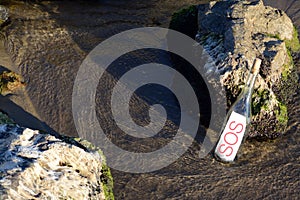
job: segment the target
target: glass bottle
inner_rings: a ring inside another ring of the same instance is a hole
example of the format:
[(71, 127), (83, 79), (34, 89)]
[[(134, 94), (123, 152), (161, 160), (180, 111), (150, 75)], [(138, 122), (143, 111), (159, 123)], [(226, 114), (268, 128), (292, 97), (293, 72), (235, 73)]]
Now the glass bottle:
[(226, 162), (231, 162), (235, 160), (236, 155), (245, 135), (247, 130), (249, 127), (251, 120), (251, 102), (254, 85), (262, 61), (260, 59), (256, 58), (251, 69), (250, 73), (245, 86), (243, 90), (237, 99), (228, 112), (226, 119), (226, 125), (222, 128), (222, 133), (216, 146), (214, 154), (217, 159)]

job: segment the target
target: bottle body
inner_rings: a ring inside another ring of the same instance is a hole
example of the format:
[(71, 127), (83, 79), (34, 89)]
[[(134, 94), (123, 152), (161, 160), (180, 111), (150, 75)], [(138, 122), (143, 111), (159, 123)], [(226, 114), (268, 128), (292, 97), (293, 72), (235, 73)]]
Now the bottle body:
[[(243, 108), (241, 101), (237, 101), (236, 103), (237, 104), (232, 106), (227, 115), (226, 119), (226, 123), (223, 127), (222, 133), (216, 147), (215, 152), (215, 156), (220, 160), (226, 162), (230, 162), (234, 161), (235, 158), (239, 148), (246, 133), (247, 128), (250, 122), (251, 113), (250, 116), (245, 109), (241, 110), (242, 109), (238, 109), (238, 107), (242, 107)], [(242, 106), (237, 105), (239, 104)]]
[(238, 97), (235, 103), (233, 104), (228, 112), (221, 134), (220, 138), (215, 149), (215, 156), (220, 160), (226, 162), (233, 162), (242, 142), (244, 137), (246, 134), (251, 121), (251, 101), (252, 93), (257, 74), (262, 60), (256, 59), (253, 66), (248, 78), (245, 86), (242, 92)]

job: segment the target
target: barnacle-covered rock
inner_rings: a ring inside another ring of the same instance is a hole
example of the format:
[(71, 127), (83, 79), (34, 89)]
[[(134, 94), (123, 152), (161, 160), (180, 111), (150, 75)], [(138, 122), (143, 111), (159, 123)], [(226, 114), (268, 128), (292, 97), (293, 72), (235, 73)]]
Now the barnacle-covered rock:
[(7, 8), (1, 5), (0, 6), (0, 27), (6, 23), (8, 21), (9, 17), (9, 13)]
[[(256, 57), (263, 58), (263, 63), (255, 85), (252, 103), (252, 122), (249, 135), (251, 137), (274, 138), (284, 133), (287, 126), (288, 118), (287, 106), (289, 102), (289, 98), (296, 91), (298, 78), (294, 66), (292, 55), (300, 49), (297, 31), (294, 27), (291, 20), (283, 11), (271, 7), (265, 6), (261, 0), (250, 1), (246, 0), (239, 1), (235, 0), (212, 2), (198, 6), (198, 32), (196, 39), (211, 57), (215, 65), (209, 65), (217, 67), (206, 70), (210, 73), (216, 73), (220, 74), (220, 81), (225, 88), (227, 94), (228, 106), (232, 104), (243, 88), (249, 73), (249, 68)], [(179, 12), (188, 21), (186, 16), (190, 16), (192, 21), (191, 9), (186, 9)], [(185, 23), (180, 26), (184, 27)], [(177, 30), (181, 31), (179, 27)]]
[(110, 172), (105, 163), (105, 159), (101, 152), (97, 149), (90, 151), (83, 146), (91, 147), (81, 140), (77, 143), (74, 139), (61, 136), (57, 136), (41, 133), (37, 131), (13, 125), (2, 124), (0, 127), (0, 193), (1, 199), (12, 199), (16, 200), (21, 199), (93, 199), (97, 200), (104, 199), (113, 199), (112, 188), (112, 180)]

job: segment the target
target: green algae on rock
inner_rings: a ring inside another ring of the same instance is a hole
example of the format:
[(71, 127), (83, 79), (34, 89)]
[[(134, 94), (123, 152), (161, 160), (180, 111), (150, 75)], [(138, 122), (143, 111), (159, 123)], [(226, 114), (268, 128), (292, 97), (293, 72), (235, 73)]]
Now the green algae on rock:
[(294, 27), (293, 34), (293, 35), (292, 39), (288, 40), (285, 40), (285, 43), (288, 49), (289, 50), (293, 52), (299, 52), (300, 50), (300, 45), (299, 41), (298, 32), (296, 28), (297, 27)]
[(101, 172), (102, 172), (101, 178), (101, 182), (104, 190), (106, 200), (114, 200), (113, 187), (113, 178), (109, 167), (107, 166), (105, 157), (101, 149), (97, 147), (88, 141), (80, 138), (74, 138), (74, 140), (81, 144), (89, 150), (98, 152), (102, 157), (102, 168)]
[(90, 146), (85, 142), (79, 141), (78, 143), (75, 139), (63, 136), (56, 136), (13, 125), (0, 125), (0, 164), (0, 194), (1, 198), (10, 199), (46, 199), (50, 198), (61, 199), (92, 199), (96, 200), (107, 199), (114, 199), (112, 191), (112, 178), (109, 170), (106, 165), (104, 156), (101, 152), (89, 150)]
[(5, 124), (14, 124), (14, 121), (11, 119), (5, 114), (1, 112), (0, 113), (0, 125)]
[[(224, 39), (218, 46), (211, 48), (212, 41), (216, 41), (211, 37), (209, 42), (205, 41), (206, 48), (211, 56), (215, 58), (217, 63), (222, 59), (229, 59), (217, 67), (221, 73), (221, 82), (225, 87), (231, 103), (234, 101), (240, 90), (238, 88), (245, 82), (245, 73), (248, 73), (248, 61), (252, 61), (257, 56), (263, 57), (264, 60), (261, 72), (255, 87), (257, 93), (253, 93), (253, 110), (252, 123), (249, 134), (250, 137), (274, 138), (284, 133), (287, 127), (288, 117), (287, 109), (288, 99), (295, 91), (297, 83), (297, 79), (289, 49), (296, 50), (298, 42), (293, 25), (291, 21), (283, 11), (269, 7), (265, 7), (261, 1), (228, 1), (226, 2), (212, 3), (205, 9), (212, 15), (218, 15), (225, 22), (221, 32), (214, 31), (214, 34), (221, 34)], [(207, 25), (206, 20), (206, 14), (199, 12), (203, 19), (200, 23), (199, 35), (209, 33), (208, 31), (219, 30), (218, 28), (214, 27), (209, 28), (203, 27), (203, 24)], [(220, 52), (224, 57), (220, 60)], [(292, 44), (290, 48), (287, 44)]]
[(181, 9), (181, 10), (173, 14), (169, 27), (169, 28), (174, 30), (179, 31), (193, 38), (194, 38), (197, 32), (197, 26), (195, 26), (197, 23), (197, 12), (198, 14), (197, 6), (195, 5), (189, 7)]

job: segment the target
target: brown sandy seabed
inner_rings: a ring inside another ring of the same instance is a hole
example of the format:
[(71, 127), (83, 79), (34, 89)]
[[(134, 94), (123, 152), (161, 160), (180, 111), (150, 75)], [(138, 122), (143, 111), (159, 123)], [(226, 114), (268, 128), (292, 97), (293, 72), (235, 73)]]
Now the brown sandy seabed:
[[(74, 133), (75, 129), (72, 125), (70, 116), (64, 113), (71, 111), (62, 106), (71, 95), (56, 90), (60, 88), (69, 89), (75, 74), (82, 59), (91, 50), (93, 46), (109, 36), (126, 29), (142, 26), (151, 26), (156, 25), (167, 27), (171, 14), (184, 5), (194, 4), (199, 1), (186, 1), (182, 3), (174, 0), (160, 1), (122, 1), (102, 1), (102, 14), (103, 22), (88, 22), (90, 15), (83, 15), (85, 11), (94, 11), (87, 3), (82, 3), (83, 9), (82, 13), (74, 3), (44, 2), (35, 5), (36, 9), (21, 3), (10, 2), (10, 5), (19, 20), (16, 24), (16, 31), (10, 30), (12, 34), (16, 34), (16, 45), (10, 49), (9, 53), (3, 51), (3, 43), (0, 47), (1, 65), (27, 76), (29, 83), (26, 91), (6, 98), (0, 97), (1, 108), (11, 114), (20, 124), (47, 130), (48, 126), (42, 123), (43, 120), (56, 131), (67, 134)], [(284, 198), (297, 199), (300, 185), (299, 146), (300, 139), (299, 135), (300, 99), (298, 91), (293, 98), (294, 104), (289, 108), (290, 118), (288, 134), (274, 141), (269, 142), (247, 141), (243, 147), (239, 161), (231, 166), (220, 164), (209, 156), (201, 160), (196, 156), (199, 149), (197, 144), (193, 145), (178, 161), (163, 169), (152, 173), (144, 174), (131, 174), (112, 170), (115, 181), (115, 194), (117, 199), (210, 199), (214, 198), (235, 199), (243, 199), (247, 198), (254, 199), (262, 198), (271, 199), (280, 199)], [(273, 5), (286, 10), (300, 30), (300, 1), (269, 1)], [(48, 41), (52, 34), (58, 36), (58, 40), (52, 39), (53, 43)], [(17, 38), (26, 38), (18, 50), (17, 48), (20, 42)], [(38, 34), (40, 38), (31, 38), (26, 35)], [(50, 82), (46, 77), (56, 79), (57, 84)], [(93, 31), (83, 31), (89, 25)], [(52, 69), (57, 63), (61, 68)], [(61, 55), (49, 49), (61, 51)], [(63, 63), (64, 59), (69, 59), (69, 63)], [(42, 26), (43, 20), (48, 22)], [(11, 57), (16, 61), (11, 63)], [(41, 65), (47, 66), (41, 70)], [(300, 73), (300, 66), (297, 66)], [(91, 26), (96, 24), (96, 28)], [(105, 29), (101, 28), (105, 24)], [(70, 68), (73, 64), (74, 69)]]

